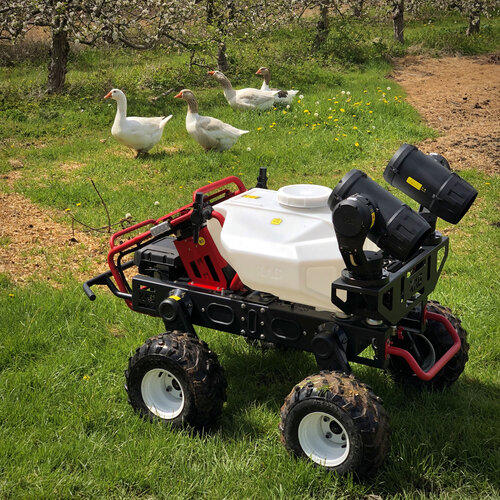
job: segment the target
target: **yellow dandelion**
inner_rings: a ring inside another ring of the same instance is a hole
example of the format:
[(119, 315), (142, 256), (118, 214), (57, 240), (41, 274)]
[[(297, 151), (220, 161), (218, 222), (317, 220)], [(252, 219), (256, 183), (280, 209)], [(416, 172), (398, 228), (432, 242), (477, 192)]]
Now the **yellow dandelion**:
[(83, 380), (87, 381), (90, 380), (90, 376), (88, 375), (84, 375), (83, 378)]
[(337, 137), (335, 137), (335, 141), (339, 141), (339, 138)]
[(262, 127), (259, 127), (256, 129), (257, 131), (262, 130)]
[(359, 143), (357, 141), (355, 144), (356, 147), (359, 147)]
[(372, 114), (374, 112), (370, 110), (369, 113), (370, 114)]
[(341, 112), (345, 112), (345, 109), (343, 108), (340, 109)]
[(344, 137), (346, 137), (348, 136), (344, 133), (342, 133), (343, 138)]
[(372, 102), (368, 102), (367, 101), (366, 106), (369, 106), (371, 103)]
[(353, 129), (356, 130), (359, 128), (357, 126), (353, 126)]
[(81, 206), (81, 202), (77, 203), (76, 204), (77, 207)]
[(332, 119), (334, 117), (332, 116), (328, 116), (327, 120), (328, 119)]
[(69, 212), (70, 210), (70, 208), (66, 208), (65, 211), (65, 212)]
[(179, 189), (183, 189), (183, 188), (182, 184), (180, 187), (179, 185)]
[(334, 101), (334, 104), (338, 104), (338, 101)]
[(310, 112), (307, 108), (306, 110), (305, 108), (304, 113), (310, 113)]
[(301, 102), (300, 98), (297, 102), (297, 103), (301, 103)]
[(12, 298), (14, 297), (14, 294), (13, 293), (9, 293), (8, 296)]
[(337, 118), (336, 118), (332, 121), (337, 122), (340, 120)]
[(283, 114), (287, 114), (287, 111), (285, 110), (283, 110)]

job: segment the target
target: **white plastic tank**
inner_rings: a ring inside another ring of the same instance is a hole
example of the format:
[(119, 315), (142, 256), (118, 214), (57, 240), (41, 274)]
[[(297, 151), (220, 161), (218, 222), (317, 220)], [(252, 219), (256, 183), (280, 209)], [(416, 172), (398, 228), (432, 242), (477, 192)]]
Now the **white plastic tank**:
[[(222, 231), (217, 220), (211, 219), (208, 223), (209, 230), (222, 256), (235, 270), (244, 284), (252, 289), (273, 294), (284, 300), (312, 306), (319, 310), (338, 311), (331, 301), (331, 285), (340, 275), (345, 266), (339, 250), (332, 222), (332, 214), (327, 204), (331, 189), (323, 186), (306, 184), (285, 186), (277, 191), (255, 188), (216, 205), (215, 209), (226, 218)], [(365, 248), (378, 250), (376, 246), (369, 242)]]

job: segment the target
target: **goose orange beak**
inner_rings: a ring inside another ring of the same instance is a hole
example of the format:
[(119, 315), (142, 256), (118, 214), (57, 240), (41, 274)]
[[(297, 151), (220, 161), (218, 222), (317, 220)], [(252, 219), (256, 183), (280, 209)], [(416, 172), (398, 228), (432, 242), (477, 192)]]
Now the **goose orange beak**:
[(212, 76), (215, 72), (216, 71), (208, 71), (207, 74), (208, 75)]
[(178, 98), (182, 98), (182, 91), (180, 92), (176, 95), (173, 97)]
[(255, 74), (257, 75), (261, 75), (262, 74), (260, 69), (258, 69)]
[(112, 97), (112, 93), (111, 91), (107, 93), (103, 98), (103, 99), (107, 99)]

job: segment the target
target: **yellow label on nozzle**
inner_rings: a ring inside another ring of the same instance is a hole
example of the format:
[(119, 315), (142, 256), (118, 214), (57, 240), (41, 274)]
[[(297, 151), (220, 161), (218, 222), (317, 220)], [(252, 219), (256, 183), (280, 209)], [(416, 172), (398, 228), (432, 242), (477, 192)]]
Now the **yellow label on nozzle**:
[(418, 190), (421, 190), (423, 185), (411, 177), (408, 177), (406, 181), (409, 184), (413, 187)]

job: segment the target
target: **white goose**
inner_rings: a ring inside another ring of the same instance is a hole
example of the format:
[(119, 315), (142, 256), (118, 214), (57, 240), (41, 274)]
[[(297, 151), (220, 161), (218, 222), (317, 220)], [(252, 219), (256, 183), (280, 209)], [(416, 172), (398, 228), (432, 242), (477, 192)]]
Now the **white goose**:
[(253, 88), (247, 88), (236, 90), (233, 88), (228, 78), (221, 71), (209, 71), (208, 74), (214, 77), (221, 85), (227, 101), (233, 109), (242, 110), (267, 110), (274, 106), (275, 102), (275, 98), (279, 91), (261, 90)]
[(174, 97), (183, 99), (188, 103), (188, 109), (186, 119), (186, 129), (190, 136), (194, 138), (207, 152), (208, 150), (223, 151), (229, 149), (236, 143), (240, 136), (250, 131), (238, 129), (215, 118), (198, 115), (198, 104), (192, 91), (187, 89), (183, 89)]
[(165, 125), (172, 118), (172, 114), (166, 117), (126, 117), (127, 103), (125, 94), (120, 89), (112, 89), (109, 93), (104, 96), (104, 100), (110, 98), (117, 101), (117, 110), (114, 122), (111, 131), (112, 136), (119, 142), (136, 151), (136, 157), (147, 152), (160, 141)]
[(275, 103), (284, 105), (292, 103), (294, 98), (298, 93), (298, 90), (290, 90), (286, 91), (277, 89), (272, 89), (269, 87), (270, 77), (270, 70), (266, 67), (260, 67), (256, 72), (257, 75), (261, 75), (263, 78), (263, 82), (260, 90), (266, 91), (273, 90), (279, 90), (279, 91), (275, 99)]

